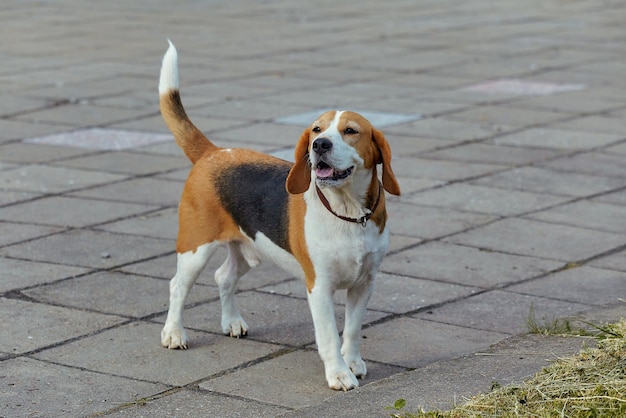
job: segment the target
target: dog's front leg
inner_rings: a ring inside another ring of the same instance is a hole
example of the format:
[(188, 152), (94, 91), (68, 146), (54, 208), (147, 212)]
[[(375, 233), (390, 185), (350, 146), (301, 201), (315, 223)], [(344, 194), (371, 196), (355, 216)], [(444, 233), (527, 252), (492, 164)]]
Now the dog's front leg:
[(315, 329), (315, 336), (319, 354), (324, 364), (326, 379), (330, 388), (337, 390), (342, 390), (346, 391), (358, 387), (358, 382), (355, 376), (345, 363), (340, 350), (340, 340), (335, 319), (333, 298), (334, 290), (317, 284), (312, 291), (308, 293), (308, 300), (311, 311)]
[(367, 367), (360, 354), (361, 336), (361, 329), (367, 305), (374, 288), (371, 276), (361, 285), (348, 289), (347, 293), (346, 316), (343, 337), (343, 344), (341, 350), (345, 363), (349, 366), (353, 373), (359, 378), (365, 377), (367, 373)]

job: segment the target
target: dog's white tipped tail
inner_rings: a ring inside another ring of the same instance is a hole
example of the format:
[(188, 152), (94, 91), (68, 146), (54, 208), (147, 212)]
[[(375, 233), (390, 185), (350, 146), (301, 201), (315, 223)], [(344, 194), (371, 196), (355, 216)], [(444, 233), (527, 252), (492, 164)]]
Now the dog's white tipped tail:
[(168, 39), (169, 47), (164, 55), (161, 70), (159, 82), (159, 94), (162, 95), (172, 90), (179, 90), (178, 63), (178, 58), (176, 49), (172, 42)]
[(162, 116), (166, 124), (173, 134), (177, 143), (183, 150), (193, 164), (209, 149), (219, 149), (213, 144), (206, 137), (189, 119), (181, 102), (179, 89), (178, 66), (178, 61), (176, 49), (169, 39), (169, 47), (163, 58), (159, 82), (160, 108)]

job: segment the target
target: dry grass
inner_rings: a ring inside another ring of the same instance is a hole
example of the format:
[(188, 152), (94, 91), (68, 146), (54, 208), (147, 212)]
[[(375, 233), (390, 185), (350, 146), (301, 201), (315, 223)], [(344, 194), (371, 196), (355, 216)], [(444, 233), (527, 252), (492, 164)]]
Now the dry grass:
[(405, 418), (512, 417), (615, 417), (626, 416), (626, 319), (619, 322), (595, 328), (596, 347), (585, 349), (575, 356), (560, 359), (537, 374), (531, 379), (520, 385), (514, 385), (498, 388), (488, 394), (475, 396), (466, 403), (448, 411), (419, 412), (415, 414), (397, 411), (390, 416)]

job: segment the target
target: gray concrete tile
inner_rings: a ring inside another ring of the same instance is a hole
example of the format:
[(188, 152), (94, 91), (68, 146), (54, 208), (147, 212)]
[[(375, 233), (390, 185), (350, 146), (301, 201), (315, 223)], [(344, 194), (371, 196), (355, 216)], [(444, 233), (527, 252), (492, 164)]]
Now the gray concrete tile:
[(509, 127), (501, 127), (487, 126), (477, 123), (437, 118), (430, 118), (407, 124), (395, 126), (386, 129), (385, 133), (392, 134), (409, 135), (421, 137), (454, 140), (470, 140), (487, 138), (499, 133), (513, 128)]
[(506, 219), (445, 239), (451, 242), (490, 250), (501, 251), (521, 255), (552, 259), (568, 262), (586, 259), (626, 244), (626, 235), (615, 234), (561, 225), (550, 224), (542, 222), (518, 219)]
[(554, 127), (563, 129), (587, 132), (594, 132), (612, 135), (619, 135), (621, 140), (623, 138), (623, 134), (626, 130), (626, 121), (620, 118), (615, 118), (599, 116), (586, 116), (588, 117), (583, 117), (570, 121), (553, 124)]
[[(494, 290), (436, 308), (431, 311), (419, 313), (416, 317), (433, 321), (481, 330), (513, 335), (528, 332), (527, 323), (532, 305), (536, 320), (540, 324), (559, 318), (570, 317), (575, 314), (590, 309), (591, 305), (562, 301), (536, 296), (523, 295), (506, 291)], [(490, 344), (498, 341), (491, 341)]]
[(63, 192), (115, 181), (123, 180), (125, 176), (94, 171), (77, 170), (61, 167), (54, 167), (42, 165), (27, 165), (14, 169), (0, 172), (0, 182), (6, 189), (44, 193), (52, 193)]
[(188, 171), (191, 165), (188, 159), (182, 156), (178, 157), (164, 156), (143, 154), (135, 152), (116, 152), (63, 160), (53, 164), (66, 167), (114, 173), (143, 175), (156, 174), (173, 170), (186, 168)]
[(143, 177), (87, 189), (71, 194), (74, 196), (86, 198), (104, 199), (114, 201), (164, 206), (177, 206), (179, 202), (184, 186), (179, 182), (164, 180), (160, 180), (149, 177)]
[(526, 98), (508, 104), (508, 106), (529, 109), (543, 109), (554, 112), (577, 113), (606, 112), (620, 107), (623, 105), (617, 101), (604, 98), (590, 96), (588, 91), (585, 91), (549, 96)]
[(0, 246), (8, 245), (31, 239), (56, 233), (62, 231), (62, 228), (36, 225), (28, 225), (16, 223), (0, 222), (2, 233), (0, 236)]
[[(167, 311), (169, 298), (169, 281), (112, 272), (103, 272), (88, 275), (45, 286), (41, 286), (22, 292), (35, 300), (44, 303), (125, 316), (138, 318), (157, 313)], [(218, 293), (213, 289), (198, 284), (190, 294), (186, 303), (190, 304), (217, 297)]]
[(8, 119), (0, 119), (0, 141), (4, 142), (8, 140), (15, 140), (50, 134), (64, 131), (68, 129), (68, 125), (52, 125), (41, 123), (31, 123)]
[(504, 166), (488, 164), (465, 163), (461, 164), (452, 161), (432, 160), (421, 158), (398, 157), (392, 159), (392, 166), (395, 174), (399, 176), (444, 181), (452, 181), (484, 175), (500, 171), (505, 168)]
[(465, 121), (470, 123), (485, 124), (495, 126), (508, 126), (521, 127), (532, 126), (555, 122), (569, 117), (561, 113), (537, 110), (528, 110), (511, 108), (500, 105), (498, 106), (483, 106), (453, 114), (444, 116), (445, 119)]
[(141, 132), (110, 129), (93, 128), (89, 129), (81, 129), (63, 133), (43, 136), (27, 139), (25, 142), (29, 144), (42, 144), (83, 148), (97, 150), (112, 150), (116, 151), (130, 149), (142, 146), (169, 141), (171, 140), (170, 135), (160, 135)]
[(422, 157), (432, 159), (452, 160), (454, 161), (476, 163), (504, 165), (518, 165), (538, 162), (555, 157), (559, 152), (555, 150), (528, 148), (504, 146), (480, 143), (476, 144), (469, 144), (461, 146), (448, 148), (442, 150), (426, 153), (421, 155)]
[(623, 180), (618, 178), (611, 178), (574, 173), (567, 173), (536, 167), (523, 167), (481, 178), (473, 181), (474, 184), (505, 189), (510, 189), (538, 193), (577, 197), (583, 197), (599, 193), (611, 191), (624, 186)]
[(565, 202), (568, 198), (537, 194), (519, 191), (513, 191), (466, 184), (458, 183), (432, 190), (424, 191), (409, 197), (405, 200), (421, 205), (447, 208), (462, 211), (483, 213), (491, 215), (510, 216), (537, 210)]
[(362, 356), (366, 359), (405, 367), (416, 368), (447, 358), (453, 358), (485, 348), (507, 337), (506, 333), (500, 333), (495, 329), (482, 331), (453, 325), (434, 322), (418, 318), (402, 317), (370, 327), (363, 331)]
[[(48, 349), (33, 356), (39, 359), (113, 375), (174, 386), (182, 386), (241, 365), (250, 361), (272, 354), (279, 350), (280, 346), (210, 334), (187, 331), (192, 343), (188, 350), (169, 350), (161, 346), (160, 341), (161, 324), (137, 322), (103, 332), (60, 347)], [(115, 350), (102, 350), (106, 346), (114, 346)]]
[(494, 288), (521, 281), (544, 274), (562, 266), (563, 262), (506, 254), (493, 251), (483, 251), (475, 248), (440, 242), (432, 242), (386, 257), (383, 262), (380, 270), (403, 275), (484, 288)]
[(136, 204), (112, 202), (56, 196), (52, 196), (16, 205), (0, 208), (0, 220), (61, 227), (82, 227), (109, 221), (155, 210), (155, 206)]
[(450, 146), (456, 143), (456, 141), (429, 138), (406, 135), (391, 134), (386, 136), (386, 138), (391, 148), (393, 157), (416, 155), (423, 152), (427, 152), (432, 150)]
[[(11, 318), (11, 321), (3, 321), (0, 325), (0, 329), (3, 335), (10, 335), (12, 338), (3, 338), (0, 342), (0, 351), (16, 354), (28, 352), (101, 330), (123, 322), (123, 318), (113, 315), (107, 315), (63, 307), (53, 306), (14, 299), (0, 298), (0, 309), (3, 318)], [(14, 314), (19, 311), (19, 315)]]
[(0, 249), (0, 255), (18, 258), (26, 258), (36, 261), (50, 262), (84, 267), (103, 268), (108, 268), (164, 254), (172, 250), (175, 243), (171, 240), (165, 240), (159, 239), (85, 230), (75, 230), (5, 247)]
[(90, 270), (89, 269), (48, 263), (42, 263), (4, 258), (0, 257), (0, 269), (3, 273), (0, 283), (0, 293), (48, 283), (86, 273)]
[[(294, 105), (288, 106), (259, 99), (245, 99), (214, 103), (204, 107), (191, 109), (189, 113), (190, 118), (195, 121), (196, 116), (215, 119), (224, 118), (248, 122), (270, 121), (278, 115), (286, 115), (291, 112), (308, 110), (308, 106), (300, 106)], [(303, 127), (307, 126), (314, 120), (307, 120)], [(310, 81), (301, 79), (293, 79), (303, 82)], [(257, 77), (262, 80), (269, 76)], [(256, 80), (254, 78), (249, 81)]]
[(443, 303), (473, 294), (476, 290), (474, 287), (460, 286), (453, 284), (439, 283), (418, 278), (406, 277), (391, 274), (379, 273), (377, 279), (374, 292), (368, 305), (369, 309), (400, 314), (420, 309), (428, 305)]
[(392, 195), (386, 195), (386, 202), (400, 202), (404, 201), (404, 196), (409, 195), (418, 191), (430, 189), (434, 187), (445, 185), (447, 181), (421, 178), (414, 178), (398, 177), (397, 175), (397, 180), (400, 185), (402, 196), (400, 197), (396, 197)]
[[(583, 84), (571, 84), (553, 83), (515, 78), (503, 78), (505, 79), (490, 80), (462, 88), (462, 91), (474, 92), (494, 96), (506, 96), (510, 95), (519, 96), (549, 96), (562, 93), (575, 92), (583, 90), (587, 87)], [(481, 66), (485, 64), (477, 64)]]
[(612, 155), (622, 155), (622, 156), (626, 155), (626, 142), (623, 141), (619, 143), (619, 144), (608, 147), (604, 149), (604, 152), (608, 153)]
[(588, 201), (580, 201), (568, 204), (525, 216), (526, 218), (540, 221), (591, 229), (613, 233), (626, 234), (626, 207), (612, 204)]
[(0, 146), (0, 161), (4, 161), (20, 163), (40, 163), (88, 154), (90, 152), (79, 148), (64, 146), (58, 146), (39, 144), (33, 144), (21, 142), (15, 142)]
[(626, 273), (626, 252), (622, 250), (620, 252), (593, 260), (589, 262), (590, 266), (621, 271)]
[(178, 231), (178, 214), (177, 208), (169, 208), (162, 210), (153, 212), (113, 222), (98, 226), (96, 229), (112, 232), (116, 232), (128, 234), (168, 239), (176, 239)]
[(433, 239), (462, 231), (483, 224), (487, 223), (495, 219), (493, 216), (458, 211), (442, 208), (433, 208), (403, 203), (387, 204), (387, 210), (389, 215), (388, 224), (392, 233), (411, 237)]
[[(215, 137), (223, 141), (236, 141), (262, 145), (279, 147), (284, 146), (290, 146), (294, 147), (300, 136), (304, 128), (299, 126), (295, 126), (272, 123), (257, 123), (255, 124), (239, 128), (235, 128), (219, 132)], [(309, 123), (313, 123), (312, 119)]]
[(146, 404), (132, 405), (120, 411), (109, 414), (106, 416), (115, 417), (156, 418), (168, 418), (173, 417), (192, 418), (206, 415), (209, 410), (212, 417), (219, 418), (229, 418), (234, 416), (244, 418), (274, 417), (290, 410), (276, 405), (271, 405), (236, 396), (231, 397), (200, 390), (182, 390), (169, 395), (150, 400)]
[(144, 109), (127, 109), (111, 108), (96, 106), (85, 104), (67, 104), (67, 105), (52, 107), (18, 116), (14, 118), (17, 121), (39, 124), (53, 124), (71, 127), (94, 126), (103, 126), (121, 122), (145, 116), (149, 116), (152, 111)]
[(20, 357), (3, 362), (3, 375), (0, 380), (5, 388), (0, 395), (0, 404), (2, 404), (2, 413), (8, 416), (55, 416), (62, 414), (73, 416), (87, 416), (164, 391), (168, 386), (123, 378), (59, 365), (24, 357)]
[[(28, 192), (27, 191), (11, 190), (2, 189), (2, 194), (0, 197), (0, 206), (2, 206), (26, 200), (30, 200), (37, 197), (42, 196), (42, 193)], [(12, 165), (7, 168), (11, 170), (18, 167)]]
[[(613, 155), (596, 152), (592, 152), (577, 155), (569, 158), (565, 157), (542, 163), (540, 165), (556, 170), (601, 176), (626, 178), (626, 173), (624, 169), (626, 165), (626, 155)], [(623, 184), (626, 186), (626, 179)]]
[[(270, 404), (293, 408), (299, 408), (318, 403), (332, 397), (342, 395), (328, 389), (324, 375), (323, 364), (315, 351), (295, 351), (270, 360), (259, 363), (231, 374), (208, 380), (199, 384), (200, 389), (242, 397)], [(359, 383), (363, 385), (387, 377), (402, 370), (401, 368), (369, 362), (368, 367), (368, 375)], [(268, 385), (268, 376), (271, 376), (272, 384)]]
[(590, 200), (593, 202), (600, 202), (618, 205), (626, 205), (626, 189), (623, 190), (598, 196)]
[(33, 110), (44, 107), (46, 104), (44, 100), (24, 97), (19, 94), (10, 94), (2, 92), (0, 95), (0, 116), (5, 117), (14, 115), (20, 113)]
[(597, 306), (608, 306), (618, 303), (626, 298), (626, 272), (619, 272), (582, 266), (578, 268), (571, 268), (543, 278), (512, 286), (506, 289), (509, 291), (529, 295), (554, 298), (559, 300)]
[(521, 147), (535, 147), (562, 150), (588, 149), (611, 144), (618, 141), (623, 138), (617, 133), (602, 133), (579, 130), (568, 130), (564, 128), (569, 125), (564, 124), (562, 129), (558, 129), (558, 125), (552, 125), (548, 128), (533, 128), (518, 132), (498, 137), (490, 141), (497, 145), (505, 145)]

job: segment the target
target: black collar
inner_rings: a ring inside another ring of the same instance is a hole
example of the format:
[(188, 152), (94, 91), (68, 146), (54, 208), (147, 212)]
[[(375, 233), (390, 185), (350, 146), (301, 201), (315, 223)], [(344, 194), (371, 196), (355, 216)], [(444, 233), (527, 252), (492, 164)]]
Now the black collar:
[(333, 211), (328, 201), (317, 185), (316, 186), (317, 195), (324, 206), (328, 211), (338, 218), (348, 222), (356, 223), (361, 224), (364, 228), (367, 222), (376, 210), (380, 200), (382, 185), (378, 181), (378, 193), (376, 199), (371, 207), (370, 212), (359, 218), (353, 218), (340, 215)]

